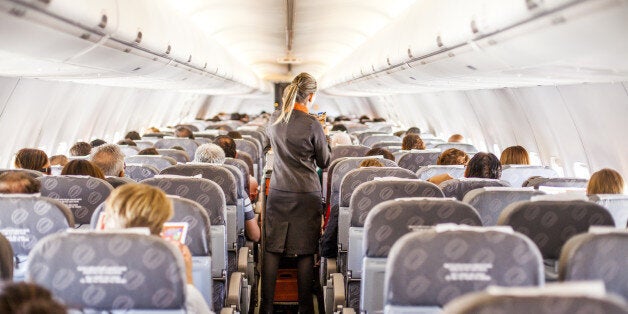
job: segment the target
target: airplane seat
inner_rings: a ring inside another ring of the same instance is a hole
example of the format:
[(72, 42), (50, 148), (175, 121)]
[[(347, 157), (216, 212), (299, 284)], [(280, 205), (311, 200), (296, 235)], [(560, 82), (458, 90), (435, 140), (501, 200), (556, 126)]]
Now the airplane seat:
[(38, 178), (41, 182), (41, 195), (55, 199), (66, 205), (72, 213), (74, 218), (74, 222), (78, 228), (87, 228), (89, 224), (93, 212), (100, 204), (104, 202), (114, 188), (107, 181), (93, 177), (83, 176), (46, 176)]
[(29, 257), (31, 261), (27, 270), (27, 279), (48, 289), (54, 296), (71, 309), (86, 312), (134, 311), (141, 313), (186, 313), (186, 282), (184, 262), (177, 247), (158, 237), (142, 234), (107, 232), (76, 232), (60, 233), (42, 239), (33, 249)]
[(396, 158), (397, 162), (400, 167), (404, 168), (416, 173), (422, 166), (436, 165), (440, 152), (427, 151), (419, 150), (412, 150), (410, 151), (405, 151), (400, 157)]
[(436, 149), (440, 149), (441, 152), (451, 148), (455, 148), (460, 150), (468, 154), (475, 154), (479, 152), (477, 148), (474, 145), (465, 143), (458, 143), (446, 142), (444, 143), (439, 143), (434, 145), (435, 150)]
[[(161, 155), (165, 155), (170, 152), (162, 152), (161, 149), (170, 149), (175, 146), (179, 146), (185, 149), (188, 157), (188, 161), (193, 159), (197, 148), (199, 146), (198, 143), (191, 139), (185, 138), (169, 138), (165, 139), (161, 139), (155, 142), (154, 146), (158, 151)], [(177, 157), (171, 156), (172, 157), (178, 160)]]
[(531, 177), (537, 176), (550, 178), (559, 177), (556, 171), (548, 167), (527, 165), (504, 165), (502, 169), (501, 179), (510, 183), (514, 187), (519, 187), (523, 186), (524, 182)]
[[(35, 244), (43, 238), (51, 234), (64, 231), (69, 228), (74, 228), (74, 218), (67, 206), (56, 200), (46, 197), (27, 195), (8, 194), (0, 196), (0, 232), (9, 242), (12, 249), (12, 255), (3, 255), (9, 251), (3, 246), (0, 250), (3, 254), (0, 258), (3, 260), (2, 265), (6, 265), (4, 259), (9, 258), (13, 266), (12, 277), (15, 282), (24, 280), (26, 268), (29, 262), (28, 255)], [(2, 267), (2, 276), (6, 274), (4, 266)]]
[(330, 163), (342, 157), (361, 157), (365, 156), (370, 149), (369, 147), (361, 145), (339, 145), (331, 148), (331, 156)]
[(615, 224), (611, 215), (604, 207), (589, 201), (579, 200), (531, 200), (513, 203), (507, 206), (502, 212), (498, 219), (497, 225), (510, 226), (516, 231), (520, 232), (527, 236), (537, 245), (543, 256), (546, 270), (546, 280), (551, 281), (557, 281), (557, 261), (565, 242), (575, 235), (587, 232), (590, 226), (614, 226)]
[(150, 165), (160, 170), (162, 170), (170, 166), (177, 164), (177, 160), (171, 157), (158, 155), (138, 155), (134, 156), (125, 158), (125, 163), (130, 164), (143, 164)]
[(26, 169), (0, 169), (0, 174), (2, 174), (6, 172), (22, 172), (27, 174), (34, 178), (36, 178), (43, 177), (44, 175), (42, 172), (34, 170)]
[(580, 234), (573, 237), (566, 242), (561, 252), (558, 264), (558, 273), (560, 281), (602, 281), (608, 291), (623, 297), (624, 299), (628, 300), (628, 273), (625, 271), (628, 266), (628, 260), (625, 253), (628, 252), (628, 231), (612, 228), (599, 228), (598, 230), (592, 229), (587, 233)]
[(457, 199), (462, 201), (464, 197), (469, 191), (480, 188), (487, 187), (510, 187), (509, 183), (505, 181), (497, 179), (471, 178), (462, 178), (458, 179), (453, 179), (442, 182), (439, 186), (442, 190), (446, 197), (454, 197)]
[(331, 195), (329, 195), (330, 200), (330, 204), (332, 207), (339, 204), (340, 194), (339, 195), (341, 182), (345, 175), (350, 171), (358, 168), (361, 162), (366, 159), (370, 159), (375, 158), (384, 164), (384, 167), (398, 167), (395, 162), (384, 158), (380, 156), (372, 156), (368, 157), (347, 157), (343, 159), (338, 161), (334, 168), (333, 173), (330, 173), (331, 179)]
[(166, 157), (170, 157), (176, 160), (176, 163), (186, 163), (190, 161), (191, 160), (187, 152), (175, 149), (157, 149), (158, 153), (162, 156)]
[(138, 154), (140, 150), (139, 148), (135, 146), (123, 145), (117, 145), (122, 153), (127, 157), (134, 156)]
[(269, 140), (265, 133), (261, 131), (253, 129), (244, 129), (250, 127), (244, 126), (238, 128), (238, 132), (240, 132), (243, 136), (246, 135), (251, 136), (251, 137), (256, 139), (261, 144), (262, 148), (262, 149), (270, 144)]
[(225, 160), (224, 164), (236, 167), (240, 172), (243, 179), (244, 188), (246, 195), (249, 195), (249, 185), (250, 175), (249, 168), (246, 163), (242, 160), (234, 158), (227, 157)]
[(160, 173), (159, 169), (151, 165), (147, 164), (135, 164), (127, 163), (125, 169), (125, 175), (137, 182), (147, 179), (151, 178)]
[(255, 170), (253, 158), (248, 153), (241, 151), (237, 151), (236, 159), (243, 161), (246, 163), (249, 170), (249, 174), (255, 177), (254, 173), (255, 175), (254, 168)]
[(11, 244), (6, 237), (2, 234), (0, 229), (0, 281), (13, 281), (14, 261), (14, 254), (12, 249)]
[(478, 213), (469, 205), (453, 199), (435, 198), (402, 198), (383, 202), (377, 205), (368, 213), (364, 222), (364, 229), (362, 253), (362, 276), (360, 298), (360, 312), (365, 313), (379, 313), (383, 311), (384, 305), (384, 280), (386, 263), (390, 249), (399, 238), (420, 226), (432, 226), (445, 223), (453, 223), (474, 226), (482, 226)]
[(594, 202), (602, 206), (608, 210), (615, 220), (615, 224), (617, 228), (626, 228), (628, 221), (628, 195), (618, 194), (595, 194), (593, 195), (589, 195), (589, 199)]
[(195, 136), (195, 138), (194, 140), (199, 146), (205, 144), (213, 143), (213, 138), (211, 138)]
[(443, 140), (438, 138), (425, 138), (424, 139), (423, 134), (421, 134), (421, 137), (425, 145), (426, 150), (427, 149), (431, 149), (435, 148), (435, 145), (447, 143)]
[(363, 127), (366, 127), (366, 129), (361, 131), (359, 130), (352, 130), (353, 126), (345, 124), (345, 125), (348, 129), (350, 134), (351, 133), (352, 133), (357, 136), (358, 139), (363, 145), (366, 138), (373, 135), (390, 135), (386, 133), (379, 131), (368, 131), (368, 127), (361, 125), (357, 128), (360, 129)]
[(153, 142), (148, 140), (136, 140), (134, 141), (137, 146), (138, 149), (141, 150), (148, 148), (152, 148), (153, 146)]
[(371, 147), (372, 148), (384, 148), (384, 149), (391, 146), (397, 146), (401, 147), (402, 146), (402, 142), (400, 141), (381, 141), (383, 142), (378, 142), (373, 144)]
[(464, 197), (462, 201), (470, 205), (477, 210), (482, 220), (483, 226), (496, 226), (499, 216), (505, 207), (514, 202), (530, 200), (533, 196), (544, 195), (545, 192), (540, 191), (529, 188), (512, 188), (490, 187), (485, 187), (483, 188), (475, 189), (468, 192)]
[(401, 142), (402, 140), (401, 138), (393, 135), (385, 134), (374, 134), (364, 138), (362, 142), (362, 144), (369, 147), (373, 147), (374, 144), (382, 142)]
[(423, 166), (418, 169), (416, 173), (419, 177), (419, 179), (426, 180), (434, 176), (445, 173), (449, 174), (452, 178), (457, 179), (464, 177), (465, 167), (464, 165), (426, 165), (428, 166)]
[(194, 201), (203, 207), (210, 218), (211, 242), (212, 265), (213, 291), (213, 307), (216, 312), (224, 306), (227, 292), (228, 255), (227, 250), (227, 229), (226, 225), (227, 207), (224, 193), (222, 188), (216, 183), (208, 179), (177, 176), (158, 176), (140, 182), (146, 184), (160, 188), (168, 195), (176, 195)]
[(105, 176), (105, 181), (111, 185), (114, 189), (122, 185), (129, 183), (136, 183), (136, 181), (129, 177), (123, 177), (107, 176), (106, 178)]
[(237, 150), (242, 151), (250, 155), (252, 159), (253, 163), (253, 175), (258, 181), (261, 181), (261, 169), (263, 168), (259, 148), (253, 142), (246, 139), (234, 139), (236, 146)]
[(186, 128), (193, 132), (197, 132), (200, 131), (198, 127), (197, 126), (192, 124), (187, 123), (185, 124), (177, 124), (175, 127), (175, 128), (182, 127)]
[(585, 282), (581, 283), (568, 283), (552, 284), (541, 287), (519, 287), (513, 288), (491, 287), (484, 291), (471, 293), (455, 299), (446, 305), (444, 309), (444, 313), (459, 314), (523, 314), (534, 313), (541, 314), (594, 313), (617, 314), (628, 312), (628, 306), (625, 301), (617, 296), (606, 294), (603, 286), (598, 283)]
[(389, 252), (384, 282), (385, 300), (384, 313), (442, 313), (442, 307), (450, 301), (467, 293), (484, 290), (488, 286), (494, 285), (507, 287), (538, 286), (543, 284), (543, 267), (541, 255), (532, 241), (523, 235), (509, 229), (447, 225), (438, 225), (432, 228), (408, 233), (395, 242)]
[(554, 187), (577, 188), (582, 188), (586, 189), (587, 183), (588, 185), (588, 180), (583, 178), (559, 177), (550, 178), (538, 176), (534, 176), (529, 178), (522, 183), (522, 187), (532, 187), (537, 190), (541, 187)]

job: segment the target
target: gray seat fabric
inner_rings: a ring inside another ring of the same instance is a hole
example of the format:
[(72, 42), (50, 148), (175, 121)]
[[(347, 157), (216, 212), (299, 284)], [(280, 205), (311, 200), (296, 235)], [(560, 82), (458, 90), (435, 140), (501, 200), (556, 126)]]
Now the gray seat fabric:
[[(358, 157), (354, 158), (349, 158), (339, 159), (331, 172), (330, 168), (331, 184), (331, 195), (329, 196), (331, 205), (332, 207), (339, 204), (340, 194), (339, 196), (341, 182), (345, 175), (350, 171), (354, 169), (359, 168), (359, 164), (366, 159), (375, 158), (373, 157)], [(397, 167), (396, 163), (387, 159), (379, 158), (378, 160), (383, 163), (385, 167)]]
[(220, 165), (204, 164), (187, 164), (185, 165), (176, 165), (162, 170), (160, 174), (167, 175), (175, 175), (192, 177), (197, 175), (201, 175), (204, 178), (212, 181), (218, 184), (222, 189), (226, 201), (226, 205), (234, 205), (235, 207), (237, 201), (238, 187), (236, 179), (230, 171)]
[(33, 177), (34, 178), (38, 178), (44, 176), (44, 175), (42, 172), (28, 169), (0, 169), (0, 174), (2, 174), (6, 172), (23, 172)]
[(268, 136), (267, 138), (266, 134), (261, 131), (251, 130), (245, 130), (239, 127), (238, 132), (240, 132), (243, 136), (246, 135), (251, 136), (251, 137), (256, 139), (261, 144), (262, 148), (262, 149), (270, 144), (269, 141)]
[(104, 180), (92, 177), (76, 176), (46, 176), (38, 178), (41, 182), (41, 195), (55, 199), (66, 205), (70, 210), (74, 217), (74, 222), (78, 225), (89, 224), (93, 212), (109, 195), (114, 188)]
[(617, 228), (626, 228), (628, 223), (628, 195), (618, 194), (595, 194), (593, 195), (589, 195), (589, 199), (594, 202), (602, 206), (608, 210), (613, 217), (615, 224)]
[(357, 132), (352, 130), (351, 133), (356, 132), (356, 135), (360, 142), (360, 143), (364, 143), (365, 139), (370, 136), (375, 135), (390, 135), (386, 133), (378, 131), (369, 131)]
[(374, 134), (369, 136), (368, 136), (362, 141), (361, 142), (363, 145), (371, 147), (375, 144), (381, 142), (401, 142), (402, 140), (401, 138), (393, 135), (379, 134)]
[(135, 146), (123, 145), (118, 145), (118, 146), (120, 150), (125, 156), (126, 157), (134, 156), (138, 154), (140, 150), (139, 148)]
[(160, 170), (162, 170), (170, 166), (177, 164), (177, 160), (171, 157), (164, 156), (158, 155), (135, 155), (137, 156), (125, 157), (125, 164), (143, 164), (150, 165)]
[(175, 159), (177, 163), (185, 163), (191, 161), (190, 157), (186, 151), (183, 151), (175, 149), (157, 149), (158, 152), (161, 156), (168, 157)]
[(564, 281), (590, 281), (599, 280), (603, 281), (607, 291), (614, 293), (628, 300), (628, 272), (625, 271), (628, 267), (628, 260), (626, 257), (628, 250), (628, 232), (619, 230), (614, 232), (596, 233), (586, 233), (575, 236), (566, 242), (561, 253), (559, 261), (559, 280)]
[[(340, 207), (348, 207), (353, 194), (360, 185), (366, 182), (374, 180), (376, 178), (392, 177), (410, 179), (417, 179), (416, 175), (409, 170), (398, 167), (368, 167), (364, 168), (360, 168), (354, 169), (348, 172), (341, 181), (340, 190)], [(388, 191), (379, 191), (380, 195)], [(387, 187), (390, 185), (384, 185)]]
[(506, 206), (515, 202), (530, 200), (533, 196), (540, 195), (544, 195), (545, 193), (537, 190), (517, 188), (492, 188), (481, 188), (469, 191), (463, 198), (463, 202), (468, 204), (477, 210), (482, 220), (482, 224), (485, 226), (492, 226), (496, 225), (500, 214)]
[[(8, 257), (3, 253), (9, 252), (4, 246), (0, 249), (3, 254), (1, 260), (9, 258), (16, 271), (10, 273), (15, 275), (14, 280), (24, 280), (24, 272), (28, 263), (27, 256), (38, 241), (51, 234), (63, 231), (69, 228), (74, 228), (74, 219), (72, 214), (68, 208), (63, 204), (53, 199), (44, 197), (36, 196), (22, 197), (14, 195), (8, 195), (0, 197), (0, 232), (6, 239), (12, 248), (11, 253)], [(2, 261), (2, 276), (6, 274), (4, 266), (7, 264)], [(13, 259), (15, 256), (15, 265), (13, 265)]]
[(385, 148), (393, 146), (397, 146), (401, 147), (402, 145), (402, 141), (386, 141), (382, 142), (378, 142), (372, 145), (372, 148)]
[(407, 169), (413, 172), (417, 172), (421, 167), (431, 165), (436, 165), (438, 157), (440, 156), (440, 152), (422, 151), (408, 151), (396, 159), (399, 166), (403, 168)]
[(558, 175), (556, 171), (548, 167), (539, 166), (521, 165), (504, 165), (502, 169), (501, 179), (510, 183), (514, 187), (519, 187), (523, 186), (524, 182), (531, 177), (538, 176), (550, 178), (557, 177)]
[(418, 168), (420, 169), (416, 172), (419, 178), (419, 179), (426, 180), (434, 176), (445, 173), (449, 174), (452, 177), (456, 179), (464, 177), (465, 167), (461, 165), (429, 165)]
[(252, 176), (255, 176), (255, 173), (254, 168), (255, 170), (253, 158), (247, 153), (242, 151), (237, 151), (236, 159), (240, 160), (246, 163), (247, 166), (249, 170), (249, 174)]
[(596, 225), (607, 226), (614, 226), (613, 218), (607, 210), (601, 206), (592, 202), (579, 200), (564, 201), (552, 200), (524, 201), (511, 204), (506, 207), (498, 219), (498, 225), (509, 225), (516, 231), (523, 233), (535, 242), (545, 259), (555, 260), (559, 258), (561, 250), (565, 242), (577, 234), (587, 232), (590, 226)]
[(199, 146), (203, 144), (213, 143), (213, 138), (209, 137), (198, 137), (196, 135), (194, 140)]
[(13, 281), (14, 258), (14, 254), (10, 243), (5, 236), (0, 233), (0, 280), (5, 281)]
[(441, 230), (437, 228), (412, 232), (401, 237), (392, 247), (389, 254), (385, 278), (385, 302), (387, 306), (400, 307), (426, 307), (439, 308), (457, 297), (470, 292), (482, 290), (491, 285), (507, 287), (518, 286), (537, 286), (543, 284), (543, 269), (541, 257), (538, 250), (530, 240), (521, 234), (494, 230), (477, 227), (467, 227), (463, 230)]
[[(157, 149), (170, 149), (175, 146), (179, 146), (184, 148), (189, 158), (192, 159), (198, 146), (198, 143), (191, 139), (185, 138), (170, 138), (168, 139), (161, 139), (155, 142), (154, 147)], [(165, 153), (159, 150), (158, 151), (161, 155), (165, 155)], [(173, 157), (175, 156), (170, 156)]]
[(448, 142), (446, 143), (442, 143), (436, 144), (435, 143), (434, 148), (439, 149), (442, 151), (444, 151), (451, 148), (455, 148), (460, 150), (468, 154), (474, 154), (478, 152), (478, 149), (474, 146), (470, 144), (462, 143), (454, 143)]
[(90, 309), (103, 311), (118, 310), (184, 310), (186, 285), (184, 263), (177, 248), (159, 237), (139, 234), (123, 233), (84, 232), (86, 233), (63, 233), (50, 236), (39, 242), (31, 252), (27, 276), (29, 280), (50, 290), (53, 295), (62, 300), (64, 304), (76, 309)]
[(253, 164), (253, 170), (254, 176), (258, 181), (261, 179), (260, 175), (260, 170), (263, 166), (261, 160), (261, 153), (257, 145), (247, 139), (234, 139), (236, 146), (237, 150), (242, 151), (248, 154), (252, 158)]
[(122, 185), (129, 183), (136, 183), (136, 181), (128, 177), (121, 177), (107, 176), (106, 178), (105, 176), (105, 181), (111, 185), (114, 189)]
[(154, 177), (156, 175), (160, 173), (159, 169), (151, 165), (145, 164), (127, 164), (125, 170), (125, 174), (130, 178), (137, 182)]
[(332, 148), (331, 153), (331, 161), (335, 160), (342, 157), (363, 157), (370, 149), (369, 147), (361, 145), (339, 145)]
[(538, 176), (534, 176), (536, 177), (531, 177), (524, 181), (522, 185), (524, 187), (533, 187), (538, 190), (540, 186), (555, 187), (565, 187), (582, 188), (586, 188), (588, 183), (588, 179), (578, 178), (574, 178), (558, 177), (550, 178)]
[(249, 184), (250, 176), (253, 175), (249, 172), (249, 168), (247, 164), (243, 160), (232, 158), (227, 157), (225, 160), (224, 164), (227, 165), (232, 166), (238, 169), (239, 170), (243, 180), (244, 189), (246, 193), (246, 195), (249, 195)]
[(148, 148), (152, 148), (153, 147), (153, 143), (152, 141), (144, 140), (136, 140), (134, 141), (137, 146), (138, 149), (141, 150)]
[(463, 200), (464, 196), (470, 191), (476, 189), (486, 187), (510, 187), (509, 183), (505, 181), (494, 179), (468, 178), (462, 178), (460, 179), (455, 179), (449, 180), (442, 182), (439, 186), (443, 192), (446, 197), (454, 197), (459, 200)]
[(628, 313), (628, 309), (625, 301), (615, 297), (606, 295), (602, 297), (577, 294), (568, 295), (564, 293), (560, 294), (549, 295), (540, 290), (536, 293), (530, 293), (531, 289), (527, 289), (524, 293), (516, 292), (508, 293), (482, 292), (472, 293), (454, 300), (445, 307), (444, 312), (454, 314), (527, 314), (531, 313), (540, 314), (569, 314), (573, 313), (604, 314), (623, 314)]

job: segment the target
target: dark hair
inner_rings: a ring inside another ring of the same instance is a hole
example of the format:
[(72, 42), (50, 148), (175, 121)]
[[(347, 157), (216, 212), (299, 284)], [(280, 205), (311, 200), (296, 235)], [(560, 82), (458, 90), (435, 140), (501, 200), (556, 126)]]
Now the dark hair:
[(466, 165), (469, 160), (469, 156), (464, 152), (458, 149), (454, 148), (450, 148), (442, 152), (439, 156), (437, 160), (437, 165)]
[(421, 150), (425, 149), (425, 145), (424, 143), (418, 134), (406, 134), (402, 140), (402, 150), (406, 150), (417, 149)]
[(77, 142), (70, 148), (69, 152), (71, 156), (88, 156), (91, 152), (92, 147), (89, 143), (85, 142)]
[(46, 289), (36, 284), (27, 282), (7, 282), (0, 283), (0, 313), (21, 313), (25, 314), (44, 313), (54, 314), (61, 313), (66, 313), (65, 308), (54, 300), (51, 293)]
[(180, 127), (177, 127), (174, 133), (175, 137), (184, 138), (194, 139), (193, 131), (188, 128), (183, 126), (178, 126)]
[(127, 139), (123, 139), (125, 140), (121, 140), (116, 144), (118, 145), (136, 146), (134, 147), (138, 146), (137, 145), (133, 140)]
[(364, 124), (366, 122), (371, 121), (369, 117), (365, 115), (362, 115), (359, 119), (359, 123)]
[(382, 117), (377, 117), (373, 119), (373, 122), (386, 122), (386, 119)]
[(18, 151), (15, 157), (15, 167), (18, 168), (27, 169), (45, 172), (49, 173), (48, 169), (44, 169), (49, 163), (48, 157), (44, 151), (38, 149), (24, 148)]
[(236, 158), (237, 151), (236, 146), (234, 139), (229, 136), (225, 135), (220, 135), (214, 140), (214, 144), (215, 144), (221, 147), (225, 153), (225, 156), (228, 157), (232, 158)]
[(176, 145), (178, 146), (172, 146), (171, 149), (179, 150), (180, 151), (186, 151), (183, 147)]
[(138, 152), (138, 155), (159, 155), (159, 153), (155, 148), (151, 147), (150, 148), (146, 148)]
[(345, 125), (343, 124), (334, 124), (331, 130), (332, 131), (340, 131), (347, 132), (347, 129)]
[(502, 168), (501, 164), (499, 160), (495, 155), (491, 153), (480, 152), (475, 154), (467, 164), (464, 176), (468, 178), (476, 178), (499, 179), (501, 176), (501, 172)]
[(365, 156), (376, 156), (381, 155), (386, 159), (393, 161), (395, 161), (395, 158), (393, 154), (389, 151), (383, 148), (373, 148), (367, 152)]
[(410, 127), (406, 132), (406, 134), (420, 134), (421, 132), (419, 128), (417, 127)]
[(104, 175), (101, 169), (93, 164), (93, 163), (87, 160), (80, 159), (76, 159), (71, 161), (63, 167), (61, 175), (85, 175), (97, 178), (104, 179)]
[(23, 171), (11, 171), (0, 174), (0, 194), (12, 194), (16, 193), (23, 194), (28, 194), (39, 193), (41, 188), (41, 184), (39, 180), (37, 180), (31, 175)]
[(105, 141), (101, 139), (95, 139), (91, 141), (90, 144), (92, 147), (92, 148), (100, 146), (106, 144), (106, 141)]
[(136, 140), (141, 140), (141, 138), (140, 134), (136, 131), (130, 131), (125, 135), (125, 139)]
[(241, 133), (237, 131), (229, 131), (227, 134), (227, 136), (233, 139), (241, 139), (243, 138)]

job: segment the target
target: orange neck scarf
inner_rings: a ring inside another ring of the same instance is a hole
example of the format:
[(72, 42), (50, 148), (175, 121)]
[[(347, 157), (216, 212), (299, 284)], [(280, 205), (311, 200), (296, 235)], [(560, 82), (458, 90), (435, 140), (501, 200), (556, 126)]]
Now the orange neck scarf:
[(295, 102), (293, 111), (294, 110), (297, 110), (306, 113), (306, 114), (310, 112), (308, 110), (305, 104)]

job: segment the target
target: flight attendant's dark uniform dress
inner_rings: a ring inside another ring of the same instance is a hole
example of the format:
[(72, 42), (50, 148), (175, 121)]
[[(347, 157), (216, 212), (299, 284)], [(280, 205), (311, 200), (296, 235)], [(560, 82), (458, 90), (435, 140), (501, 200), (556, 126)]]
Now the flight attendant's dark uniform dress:
[(269, 195), (267, 200), (265, 224), (265, 249), (269, 252), (284, 254), (289, 256), (314, 254), (317, 250), (318, 240), (320, 236), (321, 220), (323, 209), (321, 202), (321, 186), (315, 167), (326, 168), (330, 161), (330, 150), (322, 127), (316, 118), (308, 114), (304, 105), (296, 104), (288, 123), (280, 123), (272, 125), (281, 112), (277, 111), (271, 117), (268, 132), (274, 155), (273, 166), (273, 172), (271, 178)]

